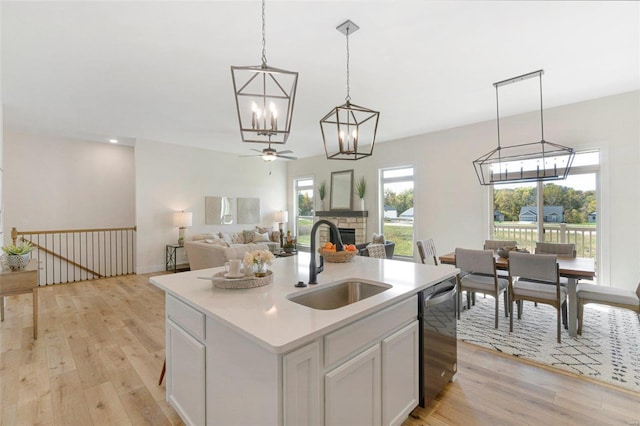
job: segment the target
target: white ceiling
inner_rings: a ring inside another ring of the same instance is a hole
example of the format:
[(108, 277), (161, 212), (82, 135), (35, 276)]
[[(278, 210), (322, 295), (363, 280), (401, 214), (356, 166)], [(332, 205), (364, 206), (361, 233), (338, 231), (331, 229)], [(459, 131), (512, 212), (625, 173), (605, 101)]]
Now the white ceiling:
[[(480, 1), (271, 1), (266, 3), (267, 58), (270, 66), (300, 72), (291, 136), (285, 148), (302, 157), (324, 153), (318, 120), (332, 108), (343, 103), (346, 93), (346, 41), (334, 27), (349, 18), (362, 28), (350, 37), (351, 59), (351, 96), (354, 103), (381, 111), (377, 142), (495, 119), (495, 90), (491, 83), (543, 68), (544, 108), (640, 89), (640, 2)], [(91, 1), (2, 1), (2, 96), (5, 128), (105, 141), (109, 138), (153, 140), (243, 154), (262, 145), (244, 144), (240, 140), (230, 72), (230, 65), (259, 65), (261, 56), (260, 1), (141, 2)], [(538, 91), (520, 90), (520, 85), (510, 85), (512, 92), (500, 90), (501, 116), (539, 109)]]

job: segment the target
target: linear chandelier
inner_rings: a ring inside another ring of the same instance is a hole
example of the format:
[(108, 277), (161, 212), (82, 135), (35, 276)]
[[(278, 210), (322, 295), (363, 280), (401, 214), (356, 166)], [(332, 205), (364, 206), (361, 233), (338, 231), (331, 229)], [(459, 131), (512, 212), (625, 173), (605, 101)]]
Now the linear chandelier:
[[(568, 176), (575, 154), (574, 149), (544, 140), (544, 128), (542, 94), (542, 80), (543, 70), (539, 70), (499, 82), (493, 83), (496, 90), (496, 100), (498, 139), (498, 147), (472, 162), (481, 185), (491, 185), (495, 184), (540, 181), (562, 180)], [(517, 145), (502, 147), (500, 143), (500, 122), (498, 89), (502, 86), (522, 81), (534, 77), (539, 77), (541, 139), (537, 142), (526, 143)]]
[(268, 66), (266, 54), (265, 9), (265, 0), (262, 0), (262, 65), (250, 66), (231, 66), (232, 77), (238, 117), (242, 140), (246, 142), (277, 144), (284, 144), (289, 137), (297, 84), (298, 73)]
[(351, 103), (350, 90), (349, 53), (349, 35), (360, 29), (353, 21), (347, 20), (336, 28), (340, 32), (346, 36), (346, 83), (347, 94), (345, 98), (346, 103), (334, 108), (320, 120), (320, 125), (327, 159), (346, 160), (358, 160), (372, 155), (374, 147), (379, 116), (379, 112), (360, 106)]

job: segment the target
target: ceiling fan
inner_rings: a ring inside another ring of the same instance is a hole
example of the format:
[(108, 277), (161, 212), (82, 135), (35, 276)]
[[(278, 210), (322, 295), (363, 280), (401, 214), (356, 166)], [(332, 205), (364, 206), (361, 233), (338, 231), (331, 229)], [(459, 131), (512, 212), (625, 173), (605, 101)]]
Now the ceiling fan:
[(270, 162), (276, 160), (277, 158), (281, 158), (289, 160), (295, 160), (298, 158), (291, 156), (283, 154), (290, 154), (294, 152), (290, 150), (278, 151), (274, 149), (270, 146), (261, 150), (255, 149), (250, 150), (260, 153), (257, 155), (244, 155), (241, 157), (261, 156), (265, 162)]

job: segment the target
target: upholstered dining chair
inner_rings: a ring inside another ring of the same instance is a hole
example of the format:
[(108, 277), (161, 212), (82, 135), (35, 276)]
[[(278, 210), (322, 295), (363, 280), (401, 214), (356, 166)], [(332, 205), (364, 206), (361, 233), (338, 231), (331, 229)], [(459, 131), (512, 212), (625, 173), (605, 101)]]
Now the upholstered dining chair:
[(576, 257), (576, 251), (575, 244), (571, 243), (551, 243), (537, 242), (535, 252), (537, 254), (554, 254), (559, 256)]
[(434, 242), (432, 239), (426, 239), (422, 240), (419, 240), (416, 242), (420, 258), (422, 263), (425, 264), (430, 263), (433, 259), (433, 264), (437, 266), (438, 264), (436, 250)]
[[(500, 248), (507, 247), (513, 247), (517, 246), (517, 241), (511, 240), (485, 240), (484, 246), (484, 250), (491, 250), (495, 251)], [(504, 278), (508, 278), (508, 272), (506, 271), (498, 270), (497, 272), (499, 276)]]
[[(551, 243), (537, 242), (535, 252), (537, 254), (554, 254), (560, 256), (572, 257), (575, 258), (577, 254), (575, 244), (571, 243)], [(560, 277), (560, 282), (561, 286), (566, 287), (568, 284), (568, 278), (564, 277)], [(535, 305), (537, 306), (537, 302)]]
[[(484, 293), (495, 297), (495, 328), (498, 328), (499, 304), (499, 295), (508, 291), (508, 280), (503, 278), (499, 278), (496, 271), (495, 259), (492, 250), (479, 250), (456, 248), (455, 252), (456, 266), (462, 271), (457, 275), (458, 295), (458, 319), (460, 319), (461, 303), (461, 295), (462, 291)], [(508, 295), (504, 294), (505, 316), (508, 316)]]
[[(513, 303), (526, 300), (551, 305), (557, 309), (557, 341), (561, 344), (561, 319), (566, 323), (566, 308), (567, 288), (560, 285), (559, 269), (556, 255), (547, 255), (512, 252), (509, 255), (509, 290), (511, 315), (510, 322), (510, 332), (513, 332)], [(518, 303), (518, 319), (521, 319), (522, 312)]]
[(584, 305), (586, 304), (593, 303), (631, 310), (637, 313), (640, 321), (640, 282), (635, 291), (626, 289), (614, 288), (584, 283), (577, 286), (578, 320), (578, 325), (577, 334), (582, 336)]
[(511, 240), (485, 240), (484, 246), (484, 250), (496, 250), (500, 248), (517, 246), (517, 241)]

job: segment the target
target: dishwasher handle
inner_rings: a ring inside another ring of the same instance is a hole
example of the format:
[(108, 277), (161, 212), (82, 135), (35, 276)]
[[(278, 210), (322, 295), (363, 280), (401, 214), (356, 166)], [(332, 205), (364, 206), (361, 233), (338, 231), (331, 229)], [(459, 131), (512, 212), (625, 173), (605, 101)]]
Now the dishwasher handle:
[(448, 286), (441, 289), (428, 296), (427, 297), (424, 302), (426, 308), (427, 307), (437, 305), (453, 298), (456, 294), (456, 286), (455, 285), (451, 286)]

